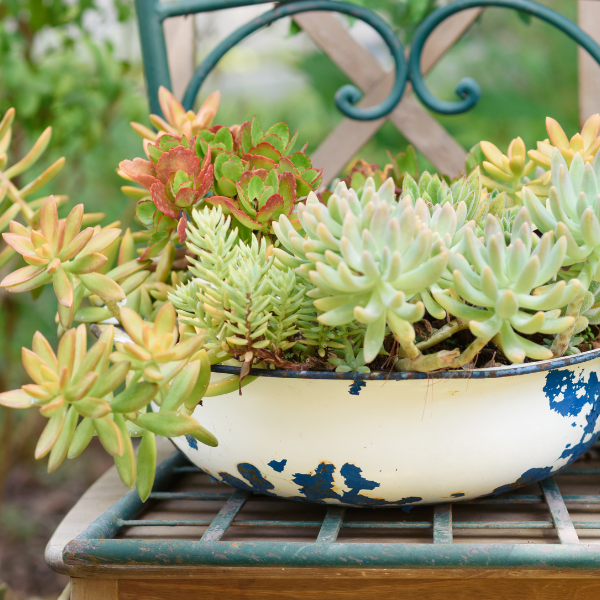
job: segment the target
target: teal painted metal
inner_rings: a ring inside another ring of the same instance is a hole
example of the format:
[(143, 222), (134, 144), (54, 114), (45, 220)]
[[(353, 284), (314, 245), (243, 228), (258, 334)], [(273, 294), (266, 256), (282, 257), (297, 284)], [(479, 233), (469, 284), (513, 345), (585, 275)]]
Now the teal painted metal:
[(439, 24), (454, 14), (476, 7), (496, 7), (512, 9), (528, 14), (544, 21), (563, 32), (589, 53), (596, 62), (600, 63), (600, 46), (586, 33), (574, 23), (559, 13), (535, 2), (528, 0), (455, 0), (431, 13), (421, 24), (414, 35), (409, 60), (409, 78), (418, 97), (427, 107), (436, 112), (444, 114), (456, 114), (465, 112), (474, 107), (477, 103), (481, 96), (481, 90), (477, 82), (470, 78), (465, 78), (460, 81), (455, 91), (462, 99), (455, 102), (442, 101), (432, 95), (425, 85), (420, 65), (420, 60), (424, 46), (428, 38)]
[[(227, 494), (206, 492), (194, 494), (165, 491), (183, 474), (193, 472), (182, 455), (176, 453), (158, 467), (155, 488), (146, 506), (161, 500), (225, 501), (214, 519), (143, 519), (143, 506), (135, 491), (126, 495), (77, 538), (66, 546), (63, 557), (66, 565), (131, 564), (166, 565), (263, 566), (429, 568), (453, 568), (462, 567), (495, 568), (530, 567), (538, 569), (579, 569), (600, 568), (600, 545), (578, 543), (576, 530), (600, 530), (600, 521), (591, 520), (571, 522), (566, 504), (600, 504), (600, 496), (562, 495), (553, 478), (541, 482), (542, 494), (512, 495), (469, 501), (464, 504), (537, 504), (549, 510), (552, 520), (516, 521), (452, 521), (452, 504), (432, 506), (432, 518), (428, 521), (418, 520), (388, 521), (386, 509), (369, 510), (370, 520), (345, 520), (345, 508), (328, 507), (324, 520), (250, 520), (237, 518), (243, 506), (254, 495), (240, 490)], [(555, 530), (561, 543), (523, 544), (453, 544), (452, 530), (474, 530)], [(231, 539), (237, 529), (252, 527), (320, 529), (315, 543), (222, 541), (226, 531)], [(338, 533), (343, 529), (392, 530), (432, 530), (432, 543), (347, 543), (338, 541)], [(200, 541), (187, 540), (113, 539), (123, 527), (178, 527), (181, 526), (209, 526)]]
[[(366, 8), (338, 0), (287, 0), (236, 30), (211, 51), (197, 68), (184, 95), (183, 104), (187, 111), (192, 108), (199, 89), (220, 60), (230, 49), (256, 31), (278, 20), (304, 12), (321, 11), (342, 13), (369, 24), (379, 33), (390, 51), (395, 64), (395, 79), (393, 87), (386, 99), (376, 106), (362, 109), (356, 106), (363, 94), (353, 85), (345, 85), (335, 95), (335, 104), (345, 116), (358, 120), (374, 120), (389, 114), (400, 101), (406, 85), (410, 81), (416, 94), (424, 105), (436, 112), (444, 114), (458, 114), (473, 108), (481, 96), (481, 88), (472, 78), (465, 78), (459, 82), (456, 92), (461, 99), (453, 102), (443, 101), (431, 94), (424, 82), (420, 64), (424, 45), (439, 24), (454, 14), (476, 7), (495, 7), (513, 9), (539, 18), (568, 35), (600, 64), (600, 46), (575, 24), (557, 12), (530, 0), (455, 0), (431, 13), (420, 25), (414, 36), (407, 65), (403, 46), (391, 27), (374, 12)], [(236, 7), (265, 4), (269, 0), (175, 0), (168, 2), (157, 0), (136, 0), (136, 5), (151, 112), (161, 115), (157, 94), (161, 85), (171, 89), (171, 83), (162, 23), (167, 18)]]

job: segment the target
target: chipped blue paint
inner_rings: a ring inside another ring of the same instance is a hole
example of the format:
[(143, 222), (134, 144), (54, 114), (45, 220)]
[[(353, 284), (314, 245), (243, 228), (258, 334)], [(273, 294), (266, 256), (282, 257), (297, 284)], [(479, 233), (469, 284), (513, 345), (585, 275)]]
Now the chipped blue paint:
[(350, 387), (349, 394), (354, 395), (359, 395), (361, 388), (365, 387), (366, 383), (363, 381), (356, 381), (352, 383)]
[(583, 411), (587, 411), (585, 424), (578, 424), (575, 420), (571, 426), (575, 428), (580, 427), (582, 431), (579, 443), (574, 445), (570, 443), (566, 445), (558, 460), (567, 459), (571, 462), (577, 459), (589, 449), (597, 437), (594, 433), (600, 412), (600, 383), (596, 372), (590, 372), (586, 383), (585, 372), (565, 369), (550, 371), (546, 376), (546, 381), (543, 390), (549, 400), (551, 409), (566, 418), (579, 417)]
[(186, 435), (185, 437), (187, 442), (191, 449), (198, 450), (198, 441), (194, 437), (190, 435)]
[[(346, 486), (350, 489), (341, 493), (334, 490), (334, 474), (337, 468), (332, 463), (321, 462), (313, 472), (307, 473), (297, 473), (293, 475), (293, 481), (299, 488), (300, 496), (291, 497), (287, 499), (320, 504), (327, 504), (326, 500), (336, 500), (348, 505), (362, 507), (399, 506), (410, 510), (410, 505), (422, 501), (421, 497), (409, 497), (390, 502), (379, 498), (371, 498), (360, 494), (364, 490), (373, 490), (381, 485), (377, 482), (368, 480), (362, 476), (362, 470), (354, 464), (345, 463), (340, 470)], [(277, 497), (272, 491), (276, 487), (255, 466), (249, 463), (239, 463), (237, 469), (242, 478), (238, 477), (226, 472), (219, 472), (219, 477), (226, 483), (240, 489)]]
[(271, 491), (275, 486), (267, 480), (255, 466), (249, 463), (241, 463), (236, 466), (239, 473), (246, 481), (240, 479), (225, 472), (218, 472), (223, 481), (237, 488), (268, 495), (275, 495)]
[(284, 459), (280, 461), (271, 460), (268, 464), (271, 468), (277, 472), (281, 473), (284, 469), (286, 464), (287, 464), (287, 459)]
[(547, 467), (530, 469), (525, 472), (513, 483), (507, 484), (494, 489), (492, 493), (487, 495), (495, 496), (500, 495), (529, 484), (537, 482), (551, 475), (553, 472), (554, 467), (549, 466)]
[(586, 383), (584, 371), (577, 372), (569, 369), (557, 369), (547, 373), (546, 380), (543, 390), (549, 400), (551, 409), (564, 417), (571, 417), (578, 416), (587, 404), (597, 402), (600, 395), (600, 382), (595, 372), (590, 372)]
[(453, 498), (459, 498), (465, 496), (465, 494), (461, 492), (462, 493), (452, 493), (450, 496)]

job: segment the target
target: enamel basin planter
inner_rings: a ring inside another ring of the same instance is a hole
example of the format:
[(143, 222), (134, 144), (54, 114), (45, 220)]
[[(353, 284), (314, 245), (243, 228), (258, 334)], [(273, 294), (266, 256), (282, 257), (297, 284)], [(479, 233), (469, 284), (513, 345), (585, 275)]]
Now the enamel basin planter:
[[(262, 376), (238, 393), (205, 399), (193, 415), (219, 438), (218, 448), (205, 447), (189, 436), (172, 440), (192, 462), (220, 480), (235, 487), (269, 495), (314, 503), (367, 507), (416, 505), (502, 493), (542, 479), (572, 463), (591, 447), (600, 431), (600, 383), (597, 373), (600, 363), (600, 349), (578, 355), (536, 363), (471, 371), (454, 371), (430, 374), (412, 373), (339, 374), (322, 372), (252, 371)], [(221, 366), (212, 369), (221, 373), (236, 373), (238, 368)]]

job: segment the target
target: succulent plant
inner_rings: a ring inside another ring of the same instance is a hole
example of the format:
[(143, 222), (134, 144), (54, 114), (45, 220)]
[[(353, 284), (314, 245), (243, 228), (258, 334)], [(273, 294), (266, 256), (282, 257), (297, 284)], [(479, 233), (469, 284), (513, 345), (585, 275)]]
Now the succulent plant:
[(325, 207), (312, 193), (304, 204), (299, 206), (298, 213), (306, 238), (297, 233), (287, 218), (282, 216), (274, 227), (278, 239), (289, 254), (280, 249), (274, 250), (281, 264), (296, 268), (297, 273), (316, 287), (307, 294), (315, 299), (315, 307), (323, 313), (318, 318), (321, 323), (331, 326), (342, 326), (355, 320), (367, 325), (364, 340), (364, 359), (368, 364), (380, 353), (388, 326), (403, 349), (413, 359), (420, 355), (414, 344), (415, 334), (411, 324), (421, 319), (425, 310), (422, 302), (410, 302), (411, 298), (437, 281), (444, 270), (448, 259), (447, 249), (441, 240), (433, 242), (433, 233), (417, 216), (419, 212), (428, 210), (420, 198), (415, 206), (409, 196), (398, 202), (394, 199), (394, 184), (390, 178), (376, 193), (372, 179), (365, 184), (361, 198), (341, 182)]
[[(561, 271), (560, 276), (565, 279), (576, 277), (583, 283), (584, 289), (567, 308), (567, 314), (577, 319), (585, 297), (584, 293), (593, 280), (600, 281), (600, 202), (599, 194), (600, 159), (595, 158), (593, 162), (585, 161), (581, 154), (575, 154), (569, 168), (560, 150), (555, 148), (552, 153), (552, 184), (547, 202), (542, 202), (531, 190), (523, 194), (524, 205), (528, 208), (534, 223), (541, 232), (554, 231), (557, 237), (565, 237), (567, 244), (565, 267), (570, 266), (568, 270)], [(574, 326), (555, 338), (552, 349), (556, 356), (562, 355), (566, 350), (574, 330)]]
[(142, 259), (156, 256), (169, 242), (175, 229), (181, 244), (185, 239), (185, 232), (189, 211), (204, 198), (212, 186), (214, 168), (208, 157), (202, 163), (191, 148), (188, 139), (184, 136), (162, 135), (155, 144), (148, 144), (147, 149), (150, 160), (137, 158), (133, 161), (126, 160), (120, 163), (120, 169), (124, 174), (150, 191), (152, 200), (141, 199), (136, 206), (136, 216), (152, 233), (148, 248), (142, 255)]
[[(196, 154), (201, 157), (207, 156), (209, 146), (215, 168), (215, 193), (233, 198), (237, 191), (236, 182), (243, 172), (263, 169), (267, 171), (275, 170), (279, 173), (289, 172), (295, 177), (298, 197), (303, 197), (320, 186), (322, 179), (322, 170), (313, 169), (310, 159), (305, 152), (306, 146), (300, 151), (292, 152), (297, 136), (297, 131), (292, 137), (286, 123), (276, 123), (264, 133), (258, 120), (255, 116), (251, 121), (229, 128), (218, 125), (201, 131), (196, 139)], [(219, 156), (224, 153), (224, 157)]]
[[(380, 169), (377, 164), (371, 164), (363, 159), (358, 159), (351, 164), (348, 168), (348, 175), (342, 179), (347, 186), (359, 192), (369, 178), (372, 178), (377, 188), (381, 187), (389, 177), (393, 178), (396, 189), (396, 194), (400, 194), (402, 187), (404, 178), (407, 174), (414, 178), (419, 178), (419, 171), (417, 155), (413, 146), (408, 145), (405, 152), (400, 152), (395, 156), (388, 150), (387, 152), (390, 162)], [(328, 199), (332, 192), (320, 196), (325, 201)], [(339, 180), (335, 182), (337, 186)]]
[[(61, 339), (56, 354), (45, 338), (38, 331), (33, 338), (32, 350), (22, 349), (23, 364), (34, 383), (25, 385), (20, 389), (0, 394), (0, 404), (15, 408), (39, 407), (41, 414), (49, 419), (36, 447), (35, 456), (39, 459), (50, 453), (48, 471), (54, 471), (66, 457), (82, 450), (91, 439), (95, 430), (104, 446), (111, 455), (123, 455), (123, 439), (113, 418), (111, 403), (106, 399), (125, 379), (130, 366), (126, 363), (108, 367), (108, 355), (112, 346), (113, 330), (108, 328), (88, 351), (85, 326), (81, 325), (76, 329), (71, 329)], [(84, 418), (79, 427), (91, 430), (84, 447), (76, 433), (79, 417)]]
[(220, 92), (216, 91), (209, 95), (203, 103), (197, 113), (185, 110), (182, 105), (166, 87), (160, 86), (158, 93), (158, 99), (164, 118), (153, 114), (149, 117), (152, 125), (158, 130), (158, 134), (145, 126), (134, 122), (130, 123), (133, 129), (146, 140), (155, 141), (163, 134), (182, 135), (192, 139), (200, 130), (211, 126), (219, 107), (220, 101)]
[(118, 229), (101, 229), (89, 227), (80, 232), (83, 216), (83, 205), (78, 205), (71, 211), (66, 219), (58, 219), (57, 208), (54, 198), (50, 197), (43, 205), (40, 214), (40, 231), (30, 230), (16, 221), (10, 223), (11, 232), (2, 234), (5, 242), (17, 252), (23, 256), (28, 265), (12, 273), (3, 279), (0, 286), (13, 293), (33, 290), (52, 281), (59, 304), (59, 317), (64, 328), (69, 327), (73, 318), (73, 310), (77, 303), (76, 296), (81, 300), (84, 288), (106, 300), (116, 302), (125, 298), (124, 293), (115, 281), (98, 272), (106, 262), (107, 258), (102, 253), (122, 232)]
[[(254, 171), (246, 171), (241, 175), (237, 184), (237, 199), (230, 198), (223, 196), (213, 196), (206, 199), (207, 203), (220, 206), (226, 214), (232, 215), (234, 225), (248, 230), (267, 233), (271, 232), (271, 224), (283, 214), (289, 217), (292, 213), (296, 202), (296, 181), (291, 172), (278, 173), (274, 170), (258, 169)], [(249, 231), (242, 239), (248, 239)]]
[(537, 150), (530, 150), (527, 155), (539, 165), (546, 169), (551, 169), (554, 148), (558, 149), (564, 160), (569, 168), (575, 156), (580, 156), (584, 162), (592, 162), (600, 146), (600, 114), (595, 114), (588, 118), (583, 127), (581, 133), (577, 133), (569, 140), (564, 131), (557, 121), (549, 117), (546, 118), (546, 127), (549, 139), (537, 143)]
[(540, 287), (553, 279), (561, 268), (567, 251), (567, 241), (563, 236), (557, 240), (553, 232), (546, 232), (533, 248), (534, 234), (532, 224), (527, 210), (521, 209), (514, 221), (511, 242), (507, 247), (501, 226), (493, 215), (487, 215), (484, 239), (476, 237), (472, 229), (465, 229), (466, 255), (450, 254), (450, 264), (453, 269), (452, 288), (434, 294), (435, 300), (451, 314), (468, 323), (470, 331), (478, 339), (474, 343), (479, 350), (493, 339), (511, 362), (518, 363), (528, 357), (540, 360), (552, 358), (552, 352), (543, 346), (523, 337), (519, 333), (530, 335), (538, 333), (560, 333), (573, 324), (573, 316), (560, 317), (561, 309), (581, 293), (583, 286), (579, 280), (573, 279), (568, 283), (560, 281), (546, 285), (541, 292)]
[(241, 360), (247, 371), (255, 360), (264, 361), (283, 367), (291, 366), (284, 356), (285, 352), (296, 344), (297, 322), (300, 317), (300, 309), (305, 299), (305, 286), (299, 285), (292, 270), (275, 268), (273, 252), (268, 252), (265, 239), (259, 241), (253, 236), (249, 244), (237, 240), (237, 230), (231, 231), (230, 217), (226, 217), (219, 207), (211, 210), (207, 208), (200, 212), (195, 210), (188, 228), (188, 247), (197, 258), (190, 258), (192, 272), (196, 277), (185, 286), (180, 286), (169, 298), (174, 304), (184, 324), (195, 327), (200, 336), (204, 336), (204, 346), (218, 362), (232, 356)]
[[(538, 195), (547, 195), (547, 188), (549, 181), (549, 174), (536, 172), (536, 163), (531, 160), (527, 161), (527, 154), (525, 144), (521, 138), (517, 137), (510, 142), (506, 156), (493, 143), (482, 141), (471, 149), (467, 158), (466, 168), (469, 173), (479, 165), (483, 171), (481, 178), (483, 185), (490, 191), (496, 190), (507, 194), (511, 201), (511, 205), (521, 205), (521, 190), (525, 184)], [(531, 174), (536, 174), (532, 181)]]
[(328, 362), (336, 367), (335, 371), (339, 373), (357, 372), (362, 373), (370, 373), (370, 368), (366, 366), (364, 358), (364, 351), (359, 347), (353, 346), (351, 341), (347, 339), (344, 343), (343, 352), (339, 351), (335, 352), (336, 355), (328, 358)]
[[(22, 158), (8, 167), (8, 152), (10, 148), (12, 136), (12, 125), (16, 114), (14, 108), (10, 108), (0, 121), (0, 232), (5, 231), (11, 221), (21, 217), (25, 228), (30, 230), (39, 226), (40, 209), (47, 197), (41, 197), (33, 200), (29, 198), (55, 178), (64, 166), (65, 159), (61, 158), (56, 161), (42, 173), (23, 186), (19, 188), (15, 182), (16, 178), (20, 180), (26, 171), (33, 167), (45, 151), (51, 139), (52, 128), (48, 127), (40, 136), (29, 151)], [(11, 246), (3, 248), (0, 252), (0, 267), (4, 266), (17, 253)], [(67, 201), (67, 196), (56, 196), (55, 199), (58, 205)]]

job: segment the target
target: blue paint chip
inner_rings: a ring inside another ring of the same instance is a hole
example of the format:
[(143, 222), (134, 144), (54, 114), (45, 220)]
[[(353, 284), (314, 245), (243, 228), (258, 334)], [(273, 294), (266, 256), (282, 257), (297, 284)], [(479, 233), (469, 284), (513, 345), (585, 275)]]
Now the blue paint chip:
[(271, 468), (277, 472), (282, 473), (287, 463), (287, 459), (284, 459), (280, 461), (271, 460), (268, 464)]
[[(597, 421), (600, 415), (600, 380), (595, 372), (590, 372), (587, 384), (584, 380), (584, 373), (566, 369), (558, 369), (547, 372), (546, 381), (543, 389), (550, 403), (550, 408), (564, 417), (575, 417), (580, 416), (584, 409), (588, 411), (585, 416), (586, 420), (582, 427), (582, 434), (579, 443), (571, 447), (567, 446), (558, 460), (567, 459), (571, 463), (585, 453), (592, 445), (597, 437), (594, 433)], [(571, 427), (577, 427), (577, 423), (573, 422)]]
[(185, 436), (189, 446), (194, 450), (198, 450), (198, 441), (192, 436), (188, 434), (188, 435)]
[[(390, 502), (383, 499), (366, 497), (362, 494), (362, 490), (373, 490), (381, 486), (378, 482), (369, 480), (362, 475), (362, 469), (351, 463), (345, 463), (339, 471), (349, 489), (345, 491), (336, 491), (334, 484), (334, 475), (336, 468), (334, 464), (322, 461), (313, 472), (305, 473), (297, 473), (293, 475), (293, 482), (300, 487), (300, 496), (288, 498), (294, 500), (319, 504), (326, 504), (329, 499), (337, 500), (347, 505), (365, 507), (390, 506), (398, 506), (409, 509), (412, 504), (422, 501), (422, 497), (409, 497)], [(271, 496), (278, 496), (272, 491), (275, 486), (253, 465), (249, 463), (241, 463), (236, 466), (240, 477), (223, 471), (218, 474), (224, 482), (237, 488)], [(269, 462), (269, 466), (275, 470), (280, 467), (282, 472), (287, 460)]]
[(462, 493), (452, 493), (451, 496), (453, 498), (457, 498), (465, 496), (465, 494), (461, 492)]
[(351, 384), (349, 392), (350, 395), (359, 395), (360, 391), (363, 387), (366, 387), (366, 382), (362, 381), (355, 381)]
[(489, 495), (495, 496), (500, 495), (529, 484), (537, 482), (550, 476), (552, 472), (553, 467), (549, 466), (547, 467), (530, 469), (522, 474), (514, 483), (504, 485), (497, 488)]

